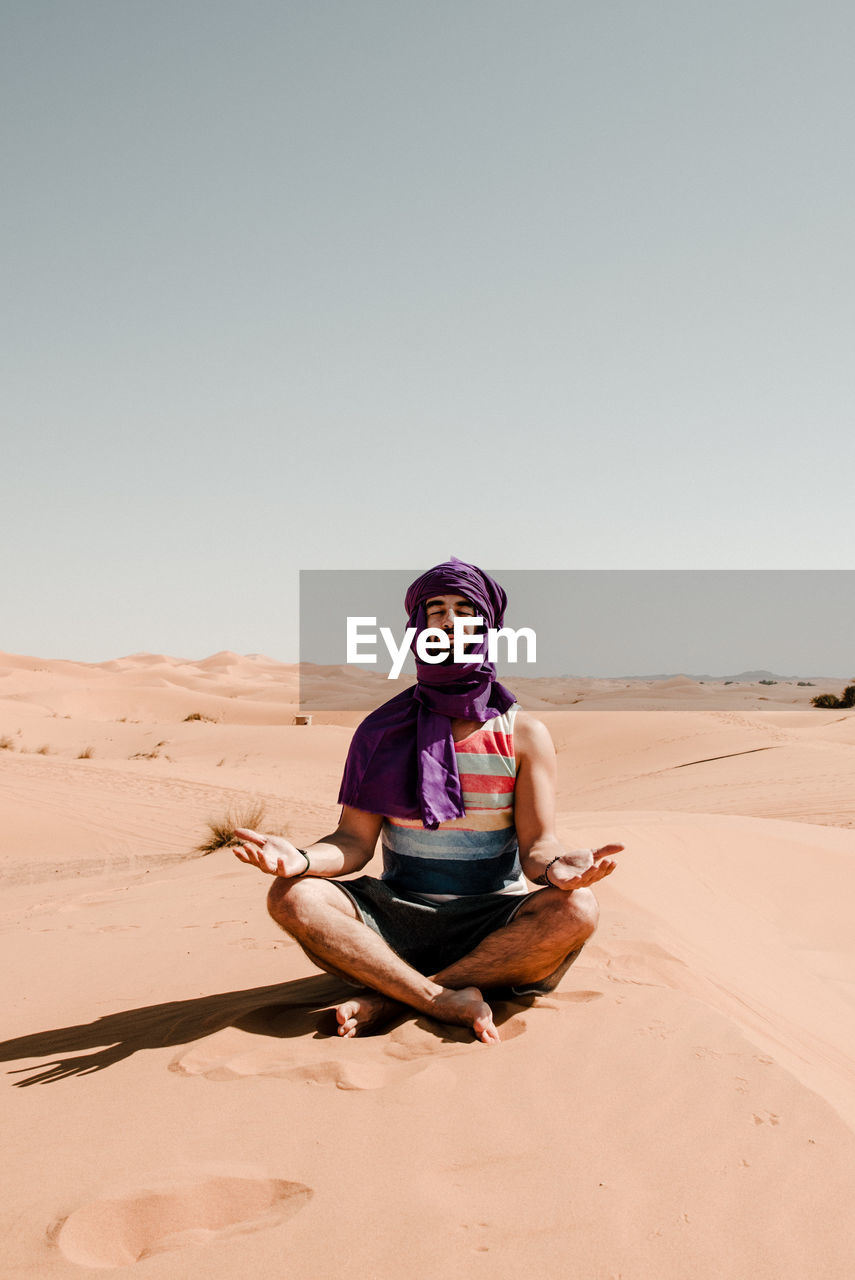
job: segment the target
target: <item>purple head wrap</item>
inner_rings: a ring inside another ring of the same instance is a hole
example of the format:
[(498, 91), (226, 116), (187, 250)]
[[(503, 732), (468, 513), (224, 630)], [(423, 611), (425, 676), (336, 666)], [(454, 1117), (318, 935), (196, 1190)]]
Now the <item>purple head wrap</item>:
[[(481, 655), (480, 663), (447, 663), (436, 665), (422, 662), (416, 653), (417, 683), (377, 708), (357, 727), (346, 759), (338, 802), (366, 811), (407, 819), (418, 819), (429, 829), (465, 813), (451, 728), (452, 717), (484, 722), (504, 712), (517, 699), (496, 680), (495, 666), (487, 660), (487, 637), (484, 633), (477, 642), (466, 645), (469, 655)], [(427, 626), (425, 603), (432, 595), (459, 594), (470, 600), (488, 628), (501, 628), (508, 598), (499, 584), (479, 568), (453, 557), (420, 576), (408, 589), (405, 602), (409, 626), (417, 630), (410, 649), (416, 652), (416, 639)]]

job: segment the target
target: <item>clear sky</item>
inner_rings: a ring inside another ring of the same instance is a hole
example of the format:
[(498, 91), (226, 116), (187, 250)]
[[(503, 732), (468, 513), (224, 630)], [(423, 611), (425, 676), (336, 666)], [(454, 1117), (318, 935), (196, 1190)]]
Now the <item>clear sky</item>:
[(297, 570), (425, 567), (451, 555), (509, 569), (851, 569), (855, 530), (851, 480), (855, 461), (855, 171), (855, 8), (841, 2), (485, 0), (303, 0), (5, 0), (2, 9), (3, 282), (1, 650), (96, 661), (143, 649), (196, 658), (222, 648), (297, 658)]

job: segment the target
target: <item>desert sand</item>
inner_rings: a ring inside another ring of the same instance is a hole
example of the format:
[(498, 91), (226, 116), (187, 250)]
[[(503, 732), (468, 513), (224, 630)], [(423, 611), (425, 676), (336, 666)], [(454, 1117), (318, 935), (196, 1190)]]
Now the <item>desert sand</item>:
[(601, 928), (551, 997), (495, 1007), (504, 1044), (488, 1049), (462, 1031), (413, 1015), (376, 1036), (341, 1042), (330, 1011), (344, 989), (317, 971), (265, 913), (266, 878), (225, 851), (199, 856), (207, 821), (252, 801), (265, 803), (268, 823), (304, 845), (335, 829), (340, 771), (358, 712), (318, 711), (311, 726), (297, 726), (298, 671), (261, 656), (221, 653), (197, 662), (146, 653), (94, 665), (0, 654), (0, 862), (5, 999), (3, 1277), (49, 1280), (107, 1272), (164, 1278), (269, 1276), (313, 1280), (347, 1276), (424, 1280), (532, 1275), (570, 1280), (850, 1280), (854, 1265), (855, 1119), (855, 711), (809, 709), (810, 688), (722, 688), (678, 678), (667, 687), (597, 681), (519, 686), (519, 699), (547, 722), (559, 750), (559, 834), (569, 848), (623, 842), (618, 871), (600, 886)]

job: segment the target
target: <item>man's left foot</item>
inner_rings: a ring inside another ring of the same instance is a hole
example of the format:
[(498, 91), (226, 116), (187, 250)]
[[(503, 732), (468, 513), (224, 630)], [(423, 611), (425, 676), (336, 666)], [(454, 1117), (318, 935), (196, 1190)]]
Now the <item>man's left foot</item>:
[(434, 1000), (434, 1007), (430, 1015), (441, 1021), (447, 1021), (457, 1025), (470, 1026), (477, 1040), (489, 1045), (501, 1043), (501, 1038), (495, 1025), (490, 1007), (483, 999), (480, 990), (474, 987), (468, 987), (457, 990), (447, 988)]
[(377, 992), (367, 990), (336, 1007), (339, 1037), (348, 1038), (378, 1030), (401, 1012), (404, 1007), (398, 1002)]

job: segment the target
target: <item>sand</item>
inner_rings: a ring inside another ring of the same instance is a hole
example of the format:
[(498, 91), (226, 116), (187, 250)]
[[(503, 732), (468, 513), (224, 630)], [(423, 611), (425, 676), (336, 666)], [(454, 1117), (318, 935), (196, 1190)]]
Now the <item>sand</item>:
[(855, 712), (809, 710), (809, 689), (733, 689), (677, 681), (668, 689), (608, 682), (528, 688), (559, 749), (559, 834), (569, 847), (624, 842), (619, 870), (599, 887), (601, 928), (552, 997), (495, 1008), (504, 1044), (491, 1050), (459, 1030), (413, 1015), (374, 1037), (343, 1042), (332, 1034), (332, 1009), (343, 987), (317, 970), (265, 914), (267, 879), (226, 852), (198, 856), (207, 821), (244, 802), (264, 801), (269, 821), (303, 844), (334, 829), (341, 765), (358, 713), (319, 712), (310, 727), (296, 726), (298, 672), (271, 659), (224, 653), (196, 662), (147, 653), (95, 665), (0, 655), (0, 798), (1, 958), (7, 981), (3, 1085), (6, 1180), (2, 1202), (3, 1277), (50, 1279), (113, 1271), (150, 1277), (430, 1278), (543, 1276), (576, 1280), (832, 1280), (851, 1276), (855, 1233), (849, 1212), (855, 1167), (855, 941), (850, 920), (855, 891)]

